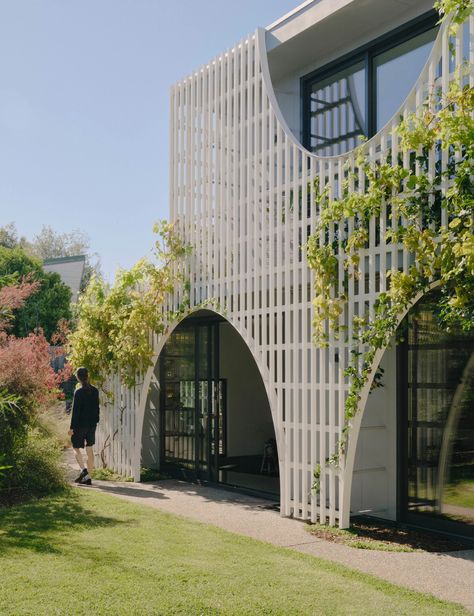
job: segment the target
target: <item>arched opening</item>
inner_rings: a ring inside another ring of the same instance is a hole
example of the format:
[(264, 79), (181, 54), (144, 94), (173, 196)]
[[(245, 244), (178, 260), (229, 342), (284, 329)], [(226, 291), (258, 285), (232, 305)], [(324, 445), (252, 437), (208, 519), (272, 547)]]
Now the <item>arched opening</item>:
[(439, 291), (430, 291), (408, 314), (401, 327), (404, 340), (398, 347), (397, 379), (398, 383), (399, 453), (399, 513), (401, 520), (474, 536), (474, 335), (454, 328), (447, 332), (440, 324), (437, 315), (437, 300)]
[(362, 417), (355, 455), (351, 503), (351, 514), (365, 514), (474, 537), (474, 335), (455, 328), (448, 331), (440, 324), (438, 302), (440, 291), (434, 289), (419, 300), (402, 321), (397, 333), (397, 341), (385, 351), (380, 366), (384, 371), (382, 386), (369, 395)]
[(244, 341), (232, 325), (218, 314), (207, 310), (200, 310), (183, 320), (170, 335), (158, 358), (144, 419), (142, 450), (142, 464), (184, 479), (208, 481), (273, 495), (279, 494), (279, 467), (275, 434), (269, 401), (257, 364)]

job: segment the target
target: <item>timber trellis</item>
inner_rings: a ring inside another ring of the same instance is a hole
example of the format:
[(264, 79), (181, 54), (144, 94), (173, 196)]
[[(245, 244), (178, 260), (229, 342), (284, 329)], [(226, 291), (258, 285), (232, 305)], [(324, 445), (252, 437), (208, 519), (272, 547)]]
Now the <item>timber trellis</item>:
[[(329, 348), (317, 348), (312, 341), (312, 278), (303, 246), (317, 224), (313, 178), (318, 177), (320, 187), (330, 184), (332, 197), (341, 196), (344, 164), (354, 153), (321, 158), (305, 150), (289, 130), (281, 114), (272, 88), (265, 46), (265, 30), (261, 29), (175, 85), (171, 91), (170, 192), (171, 221), (177, 221), (183, 240), (194, 248), (186, 264), (193, 307), (208, 299), (242, 336), (254, 357), (267, 390), (279, 449), (281, 488), (281, 515), (348, 526), (354, 459), (362, 413), (353, 421), (347, 453), (339, 469), (325, 462), (334, 453), (344, 420), (344, 403), (348, 385), (343, 373), (349, 362), (349, 345), (329, 335)], [(143, 419), (148, 406), (148, 393), (154, 374), (153, 366), (133, 389), (126, 388), (117, 376), (111, 377), (107, 385), (114, 395), (113, 402), (104, 401), (98, 446), (100, 451), (108, 437), (105, 455), (109, 465), (122, 474), (139, 478)], [(429, 58), (411, 93), (393, 119), (366, 144), (373, 162), (390, 153), (392, 161), (397, 161), (399, 144), (391, 133), (400, 116), (415, 111), (434, 90), (446, 92), (455, 70), (464, 59), (474, 64), (474, 22), (472, 18), (459, 29), (451, 52), (447, 28), (441, 27)], [(359, 284), (349, 281), (349, 301), (344, 318), (349, 325), (353, 315), (372, 309), (379, 292), (387, 289), (387, 272), (391, 269), (409, 269), (409, 255), (400, 245), (383, 243), (387, 222), (387, 204), (383, 203), (380, 216), (370, 222), (368, 248), (361, 253)], [(311, 494), (312, 473), (317, 463), (322, 466), (320, 495)], [(428, 172), (434, 175), (437, 156), (446, 169), (448, 153), (430, 151)], [(156, 362), (167, 336), (153, 337)], [(177, 289), (168, 307), (175, 310), (182, 298), (183, 289)], [(364, 392), (360, 405), (363, 411), (368, 392)], [(474, 85), (474, 75), (470, 72), (470, 86)], [(406, 153), (402, 164), (410, 165)], [(361, 176), (358, 187), (365, 186)]]

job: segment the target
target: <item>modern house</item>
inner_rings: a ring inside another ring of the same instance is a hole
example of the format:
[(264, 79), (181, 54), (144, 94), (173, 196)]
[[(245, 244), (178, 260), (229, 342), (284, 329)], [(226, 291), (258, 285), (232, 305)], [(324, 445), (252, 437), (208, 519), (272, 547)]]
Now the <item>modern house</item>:
[[(362, 399), (360, 412), (352, 423), (347, 451), (339, 466), (326, 462), (335, 452), (344, 421), (344, 403), (349, 384), (343, 373), (349, 362), (350, 344), (332, 337), (328, 348), (318, 348), (312, 341), (313, 281), (304, 246), (316, 223), (315, 177), (339, 194), (344, 165), (363, 136), (367, 137), (370, 156), (376, 160), (389, 150), (396, 161), (399, 146), (391, 131), (402, 115), (415, 110), (433, 86), (446, 90), (453, 72), (462, 61), (474, 61), (474, 20), (470, 17), (451, 42), (445, 26), (439, 28), (431, 0), (308, 0), (273, 24), (245, 38), (172, 87), (170, 138), (170, 216), (193, 249), (186, 265), (192, 311), (180, 322), (172, 324), (166, 336), (154, 337), (155, 364), (132, 391), (115, 378), (110, 380), (120, 412), (103, 413), (100, 445), (117, 471), (139, 477), (141, 466), (153, 466), (182, 476), (267, 493), (280, 502), (281, 515), (347, 527), (351, 516), (362, 514), (474, 535), (474, 336), (439, 330), (431, 305), (434, 290), (418, 301), (405, 317), (410, 326), (404, 343), (388, 347), (381, 360), (384, 385)], [(351, 314), (371, 308), (379, 292), (387, 287), (387, 271), (408, 268), (409, 256), (399, 245), (386, 243), (374, 229), (384, 226), (387, 212), (384, 205), (361, 257), (362, 278), (348, 289)], [(310, 490), (316, 466), (321, 467), (320, 491)], [(178, 306), (185, 292), (178, 288), (169, 306)], [(441, 152), (438, 164), (447, 165), (446, 153)]]

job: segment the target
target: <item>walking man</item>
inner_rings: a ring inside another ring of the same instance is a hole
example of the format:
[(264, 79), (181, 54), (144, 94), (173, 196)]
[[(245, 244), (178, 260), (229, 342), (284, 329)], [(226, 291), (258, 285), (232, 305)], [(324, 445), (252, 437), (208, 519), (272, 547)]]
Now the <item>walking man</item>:
[[(89, 473), (94, 469), (94, 459), (93, 446), (95, 443), (95, 433), (97, 424), (99, 420), (99, 390), (89, 383), (88, 372), (86, 368), (81, 367), (76, 371), (76, 377), (80, 384), (74, 394), (71, 417), (70, 429), (68, 433), (71, 438), (71, 442), (74, 449), (76, 459), (80, 467), (81, 471), (75, 482), (83, 485), (91, 485), (92, 481)], [(85, 445), (87, 456), (87, 466), (84, 465), (83, 455), (81, 451)]]

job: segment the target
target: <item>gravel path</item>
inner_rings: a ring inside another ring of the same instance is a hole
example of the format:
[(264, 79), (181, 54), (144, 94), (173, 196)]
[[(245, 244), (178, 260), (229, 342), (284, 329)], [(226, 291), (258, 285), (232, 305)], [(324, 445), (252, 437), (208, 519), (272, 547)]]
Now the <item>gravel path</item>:
[[(93, 487), (84, 489), (95, 489), (129, 501), (153, 507), (163, 511), (217, 526), (223, 529), (332, 561), (369, 573), (393, 583), (418, 591), (429, 593), (437, 597), (462, 604), (474, 614), (474, 550), (470, 550), (442, 553), (412, 552), (406, 553), (357, 549), (316, 538), (309, 534), (305, 523), (280, 516), (278, 512), (269, 508), (269, 501), (235, 493), (224, 489), (197, 485), (179, 481), (168, 480), (152, 484), (122, 483), (95, 480)], [(69, 469), (75, 464), (71, 449), (67, 461)]]

